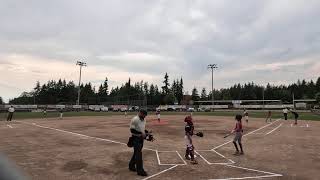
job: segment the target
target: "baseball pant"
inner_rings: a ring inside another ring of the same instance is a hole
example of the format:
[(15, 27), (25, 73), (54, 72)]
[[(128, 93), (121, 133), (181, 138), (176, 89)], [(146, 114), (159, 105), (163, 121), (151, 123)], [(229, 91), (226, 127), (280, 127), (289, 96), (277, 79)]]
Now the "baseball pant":
[(7, 117), (7, 121), (12, 121), (13, 113), (11, 112), (10, 111)]
[(142, 156), (143, 141), (145, 141), (140, 137), (133, 136), (133, 144), (134, 152), (132, 157), (129, 163), (129, 167), (130, 169), (134, 169), (136, 167), (137, 172), (144, 172)]
[(242, 135), (242, 133), (240, 132), (236, 132), (235, 135), (233, 142), (236, 142), (241, 143)]

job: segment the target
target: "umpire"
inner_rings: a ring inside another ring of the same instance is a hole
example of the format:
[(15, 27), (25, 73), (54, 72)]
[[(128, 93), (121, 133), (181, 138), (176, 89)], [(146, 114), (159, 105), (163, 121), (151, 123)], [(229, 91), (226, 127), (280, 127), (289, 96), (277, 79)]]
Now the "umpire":
[(134, 150), (133, 156), (132, 157), (129, 163), (129, 170), (132, 171), (137, 172), (138, 175), (143, 176), (148, 176), (143, 167), (142, 152), (142, 151), (144, 140), (146, 136), (145, 132), (145, 128), (146, 122), (145, 118), (147, 115), (147, 111), (145, 110), (140, 110), (137, 116), (136, 116), (131, 120), (130, 129), (132, 136), (132, 142)]

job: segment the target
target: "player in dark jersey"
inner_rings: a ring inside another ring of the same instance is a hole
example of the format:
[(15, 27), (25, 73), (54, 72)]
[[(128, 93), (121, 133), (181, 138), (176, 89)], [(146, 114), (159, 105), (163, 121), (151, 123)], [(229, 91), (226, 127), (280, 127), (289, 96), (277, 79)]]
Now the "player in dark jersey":
[(296, 111), (291, 109), (290, 112), (294, 115), (295, 121), (295, 123), (293, 124), (297, 125), (297, 123), (299, 115)]

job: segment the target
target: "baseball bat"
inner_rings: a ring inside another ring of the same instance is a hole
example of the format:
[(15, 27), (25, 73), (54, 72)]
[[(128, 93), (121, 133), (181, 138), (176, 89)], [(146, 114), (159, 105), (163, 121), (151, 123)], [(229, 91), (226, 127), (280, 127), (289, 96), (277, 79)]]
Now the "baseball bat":
[(230, 136), (231, 135), (233, 135), (231, 133), (224, 136), (224, 138), (226, 138)]

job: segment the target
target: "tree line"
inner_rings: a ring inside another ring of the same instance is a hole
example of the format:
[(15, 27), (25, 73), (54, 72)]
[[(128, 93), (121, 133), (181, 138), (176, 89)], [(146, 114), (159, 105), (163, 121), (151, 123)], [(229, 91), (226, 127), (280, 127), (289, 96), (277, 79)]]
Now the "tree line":
[[(107, 77), (99, 87), (95, 87), (90, 83), (81, 84), (80, 87), (81, 91), (80, 96), (80, 104), (104, 104), (108, 105), (113, 104), (150, 105), (169, 104), (189, 104), (189, 99), (195, 101), (210, 101), (213, 93), (202, 87), (200, 93), (196, 87), (193, 88), (190, 96), (185, 96), (183, 78), (175, 79), (170, 83), (169, 75), (166, 73), (161, 87), (155, 84), (142, 81), (138, 82), (132, 83), (130, 78), (125, 83), (120, 86), (109, 88)], [(279, 86), (268, 84), (265, 86), (259, 85), (252, 82), (243, 84), (236, 84), (231, 87), (214, 90), (213, 94), (215, 100), (260, 100), (264, 99), (275, 100), (281, 100), (284, 102), (292, 102), (293, 95), (297, 99), (313, 99), (315, 98), (320, 101), (320, 76), (316, 82), (303, 80), (299, 80), (295, 83), (288, 85), (279, 85)], [(44, 84), (37, 83), (31, 92), (23, 92), (20, 96), (10, 100), (9, 104), (76, 104), (77, 98), (78, 86), (72, 81), (66, 82), (66, 80), (57, 80), (59, 81), (51, 80)], [(0, 102), (2, 101), (0, 97)]]

